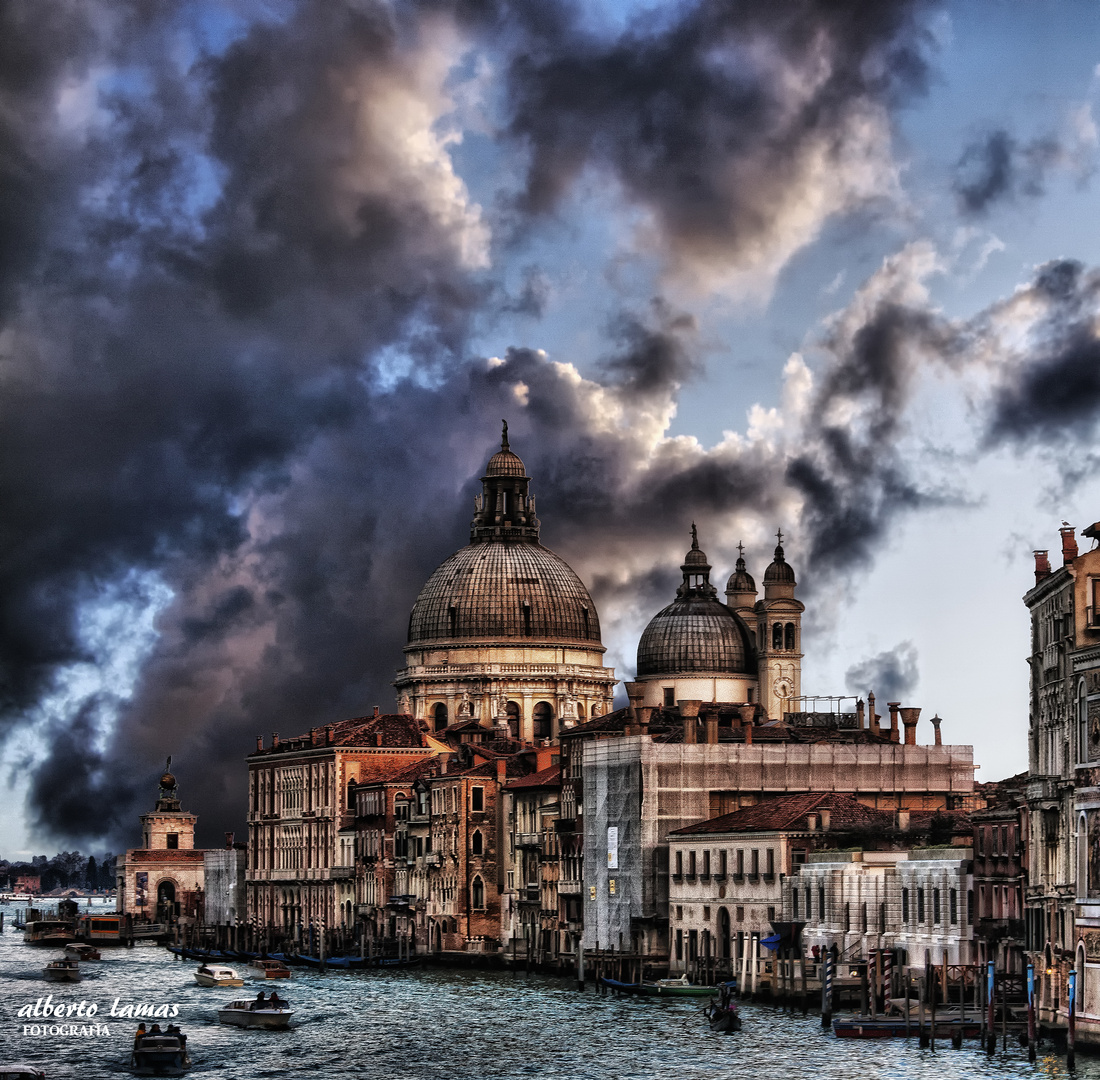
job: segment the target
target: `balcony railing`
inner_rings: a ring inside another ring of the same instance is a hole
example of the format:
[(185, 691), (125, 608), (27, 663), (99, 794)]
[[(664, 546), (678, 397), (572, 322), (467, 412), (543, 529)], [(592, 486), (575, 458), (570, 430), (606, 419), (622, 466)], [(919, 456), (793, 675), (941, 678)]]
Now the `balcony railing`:
[(536, 832), (516, 832), (516, 843), (518, 847), (536, 848), (541, 846), (540, 834)]
[(559, 880), (557, 884), (557, 890), (560, 895), (580, 895), (583, 890), (583, 883), (580, 881), (575, 881)]

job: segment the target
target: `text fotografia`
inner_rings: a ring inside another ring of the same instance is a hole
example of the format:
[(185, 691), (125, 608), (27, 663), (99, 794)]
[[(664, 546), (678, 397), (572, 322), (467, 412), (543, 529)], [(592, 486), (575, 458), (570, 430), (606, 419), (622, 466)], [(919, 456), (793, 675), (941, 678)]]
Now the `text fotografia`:
[(23, 1036), (78, 1036), (87, 1037), (110, 1036), (108, 1024), (95, 1023), (82, 1025), (74, 1024), (23, 1024)]
[[(99, 1012), (99, 1004), (82, 1000), (78, 1002), (54, 1002), (52, 994), (44, 998), (39, 997), (35, 1003), (26, 1003), (19, 1008), (17, 1016), (21, 1018), (43, 1018), (68, 1019), (75, 1016), (82, 1019), (95, 1017)], [(176, 1018), (179, 1014), (179, 1005), (174, 1003), (156, 1004), (143, 1002), (122, 1004), (120, 998), (115, 998), (107, 1014), (113, 1018)]]

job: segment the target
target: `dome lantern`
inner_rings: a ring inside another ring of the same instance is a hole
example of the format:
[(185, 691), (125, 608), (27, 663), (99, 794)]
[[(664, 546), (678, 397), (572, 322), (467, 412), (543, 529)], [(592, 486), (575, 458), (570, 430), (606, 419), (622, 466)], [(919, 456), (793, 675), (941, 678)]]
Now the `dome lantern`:
[(482, 477), (482, 493), (475, 497), (475, 513), (471, 526), (471, 542), (502, 538), (539, 540), (539, 522), (535, 514), (535, 499), (529, 495), (529, 481), (523, 461), (510, 449), (508, 438), (508, 423), (503, 421), (501, 449), (492, 456)]

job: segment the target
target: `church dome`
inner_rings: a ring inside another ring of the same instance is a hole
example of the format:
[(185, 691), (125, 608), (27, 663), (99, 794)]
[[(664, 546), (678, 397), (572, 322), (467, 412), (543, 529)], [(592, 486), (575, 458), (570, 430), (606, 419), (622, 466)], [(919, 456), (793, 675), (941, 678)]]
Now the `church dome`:
[(515, 453), (506, 449), (497, 452), (490, 458), (486, 471), (486, 476), (503, 477), (526, 477), (525, 467), (521, 459)]
[(701, 673), (756, 675), (756, 663), (749, 633), (742, 619), (730, 608), (716, 599), (716, 590), (709, 582), (710, 564), (698, 545), (696, 527), (692, 525), (692, 546), (681, 567), (684, 577), (675, 601), (653, 617), (641, 636), (637, 656), (637, 677)]
[(763, 585), (796, 585), (795, 574), (793, 567), (786, 563), (780, 535), (780, 540), (775, 549), (773, 562), (769, 565), (764, 574), (763, 579)]
[(408, 645), (432, 642), (442, 644), (463, 640), (571, 641), (600, 646), (599, 619), (590, 595), (578, 576), (561, 558), (537, 542), (499, 540), (473, 543), (451, 556), (434, 572), (417, 597), (409, 619)]

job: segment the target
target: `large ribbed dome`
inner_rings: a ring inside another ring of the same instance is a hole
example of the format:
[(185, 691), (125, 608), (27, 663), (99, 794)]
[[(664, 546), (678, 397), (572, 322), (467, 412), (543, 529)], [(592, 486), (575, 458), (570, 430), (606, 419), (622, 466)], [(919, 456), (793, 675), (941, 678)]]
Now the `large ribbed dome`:
[(678, 599), (654, 616), (641, 636), (637, 657), (637, 677), (696, 673), (756, 675), (756, 667), (748, 632), (742, 621), (730, 608), (713, 598), (695, 597)]
[(561, 558), (537, 542), (497, 540), (470, 544), (450, 557), (432, 575), (418, 596), (410, 617), (408, 644), (465, 640), (568, 641), (583, 642), (589, 648), (600, 643), (599, 619), (593, 602), (581, 580)]

